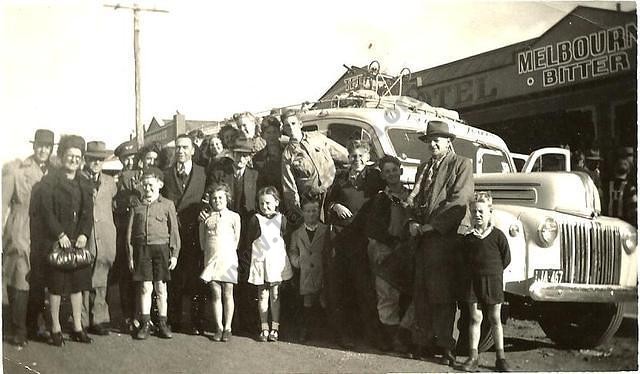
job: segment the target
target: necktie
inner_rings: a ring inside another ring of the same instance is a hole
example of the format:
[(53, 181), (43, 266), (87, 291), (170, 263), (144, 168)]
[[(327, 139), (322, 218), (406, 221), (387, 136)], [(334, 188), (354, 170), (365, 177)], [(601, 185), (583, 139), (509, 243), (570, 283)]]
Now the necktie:
[(177, 173), (182, 183), (183, 186), (183, 188), (186, 183), (187, 175), (186, 170), (184, 164), (178, 164), (177, 169)]

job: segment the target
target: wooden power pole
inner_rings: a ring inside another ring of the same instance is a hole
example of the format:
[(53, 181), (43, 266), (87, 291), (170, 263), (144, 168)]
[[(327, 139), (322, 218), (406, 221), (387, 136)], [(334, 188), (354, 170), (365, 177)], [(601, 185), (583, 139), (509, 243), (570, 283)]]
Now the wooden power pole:
[(103, 6), (112, 8), (116, 10), (121, 9), (133, 10), (133, 40), (134, 60), (135, 82), (135, 120), (136, 138), (139, 149), (144, 145), (144, 125), (141, 119), (141, 102), (140, 79), (139, 32), (140, 32), (139, 21), (139, 12), (143, 11), (164, 13), (168, 13), (167, 10), (152, 8), (144, 8), (140, 7), (136, 4), (129, 6), (117, 4), (115, 5), (105, 5)]

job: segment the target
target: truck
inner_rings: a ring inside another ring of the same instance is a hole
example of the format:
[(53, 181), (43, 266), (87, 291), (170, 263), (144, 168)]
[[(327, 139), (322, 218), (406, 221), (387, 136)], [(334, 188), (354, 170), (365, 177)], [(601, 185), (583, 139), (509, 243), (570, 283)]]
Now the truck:
[[(304, 131), (319, 131), (344, 146), (353, 138), (371, 142), (371, 160), (375, 161), (386, 154), (399, 157), (404, 171), (403, 180), (410, 187), (414, 182), (417, 166), (430, 158), (428, 147), (417, 138), (426, 131), (429, 121), (436, 120), (445, 121), (456, 136), (453, 146), (456, 153), (473, 161), (475, 191), (490, 191), (494, 202), (494, 225), (505, 233), (509, 242), (512, 260), (504, 274), (506, 299), (512, 308), (526, 305), (549, 338), (557, 344), (566, 347), (595, 347), (605, 342), (616, 332), (622, 321), (625, 303), (637, 301), (637, 231), (634, 226), (619, 219), (601, 215), (600, 199), (595, 185), (586, 173), (568, 172), (568, 151), (551, 149), (533, 152), (525, 162), (527, 172), (518, 172), (506, 142), (499, 136), (464, 123), (455, 111), (434, 107), (410, 97), (386, 94), (381, 96), (374, 90), (357, 90), (335, 97), (300, 113)], [(558, 160), (556, 171), (535, 172), (541, 167), (534, 167), (545, 155)], [(493, 344), (489, 326), (483, 326), (480, 348), (486, 350)]]

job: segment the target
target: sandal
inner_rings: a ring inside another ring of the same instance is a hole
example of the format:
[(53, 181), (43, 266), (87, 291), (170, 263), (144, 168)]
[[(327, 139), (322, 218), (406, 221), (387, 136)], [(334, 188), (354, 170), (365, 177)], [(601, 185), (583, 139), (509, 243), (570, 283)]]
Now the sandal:
[(261, 342), (267, 342), (268, 339), (270, 335), (268, 330), (262, 330), (261, 334), (259, 335), (258, 340)]
[(273, 342), (277, 342), (279, 337), (279, 333), (278, 330), (271, 330), (271, 331), (268, 336), (268, 341)]

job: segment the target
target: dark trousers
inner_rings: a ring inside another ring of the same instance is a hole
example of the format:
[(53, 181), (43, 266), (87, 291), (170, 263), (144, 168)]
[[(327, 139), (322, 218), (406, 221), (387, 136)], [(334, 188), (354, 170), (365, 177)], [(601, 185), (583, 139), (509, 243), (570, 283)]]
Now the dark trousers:
[(12, 287), (8, 287), (7, 290), (9, 302), (10, 322), (11, 330), (17, 340), (19, 338), (26, 340), (27, 334), (26, 319), (27, 321), (27, 308), (29, 296), (29, 291), (18, 290)]
[[(366, 247), (361, 243), (354, 241), (349, 249), (337, 243), (335, 250), (325, 255), (325, 287), (327, 287), (328, 305), (328, 318), (333, 329), (339, 333), (345, 331), (348, 325), (347, 320), (348, 312), (356, 312), (356, 320), (361, 321), (364, 337), (375, 345), (379, 345), (382, 338), (382, 326), (378, 318), (376, 306), (376, 296), (372, 278), (369, 269)], [(348, 305), (354, 307), (355, 311), (347, 310)]]
[(131, 320), (137, 317), (136, 315), (138, 300), (138, 284), (132, 280), (132, 275), (129, 270), (128, 259), (128, 247), (126, 243), (126, 229), (127, 221), (117, 220), (116, 223), (117, 234), (116, 241), (116, 256), (115, 261), (109, 276), (111, 285), (117, 283), (121, 309), (123, 318)]
[[(41, 282), (31, 282), (28, 294), (27, 315), (27, 328), (30, 335), (35, 336), (38, 331), (42, 331), (50, 328), (50, 315), (47, 310), (46, 305), (46, 296), (44, 284)], [(39, 319), (42, 315), (45, 325), (41, 328), (39, 325)]]

